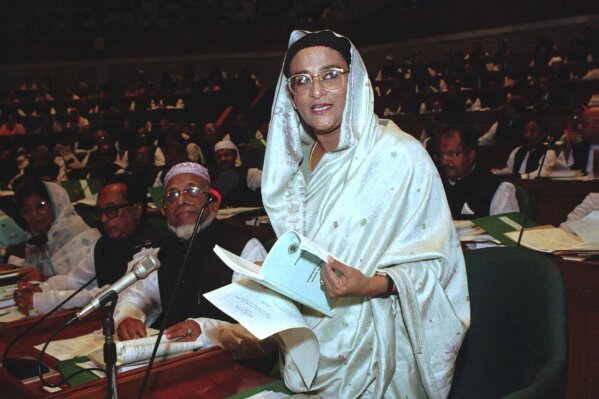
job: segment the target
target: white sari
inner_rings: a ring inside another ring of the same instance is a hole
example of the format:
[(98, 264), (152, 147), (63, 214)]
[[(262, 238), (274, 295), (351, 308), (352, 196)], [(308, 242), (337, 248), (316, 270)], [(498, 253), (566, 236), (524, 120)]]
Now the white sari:
[[(292, 228), (327, 249), (345, 263), (360, 270), (368, 277), (382, 269), (393, 278), (399, 294), (384, 298), (341, 298), (334, 301), (332, 319), (303, 309), (304, 316), (320, 342), (320, 357), (315, 379), (305, 380), (284, 347), (281, 369), (286, 385), (295, 392), (315, 392), (324, 397), (427, 397), (444, 398), (449, 393), (456, 356), (470, 322), (467, 282), (463, 257), (438, 173), (421, 144), (389, 121), (379, 120), (373, 111), (373, 95), (366, 69), (356, 49), (352, 46), (346, 103), (341, 126), (340, 142), (336, 151), (325, 154), (313, 172), (303, 173), (301, 164), (308, 149), (314, 142), (303, 126), (285, 91), (285, 76), (281, 73), (273, 106), (262, 183), (263, 200), (277, 236)], [(291, 34), (290, 45), (305, 35), (301, 30)]]

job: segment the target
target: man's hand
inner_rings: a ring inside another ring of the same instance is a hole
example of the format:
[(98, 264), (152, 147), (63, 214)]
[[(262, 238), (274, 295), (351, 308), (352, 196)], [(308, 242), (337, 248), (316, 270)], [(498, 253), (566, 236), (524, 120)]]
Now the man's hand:
[(40, 270), (32, 266), (27, 266), (20, 268), (19, 272), (21, 276), (20, 279), (22, 281), (40, 281), (40, 282), (45, 280), (45, 277)]
[(322, 283), (329, 297), (333, 298), (344, 297), (374, 297), (384, 295), (387, 290), (387, 282), (385, 277), (378, 276), (368, 277), (357, 269), (346, 265), (329, 256), (327, 260), (328, 264), (323, 264), (321, 268), (321, 277)]
[(131, 318), (125, 318), (120, 324), (117, 329), (118, 336), (120, 340), (127, 340), (139, 338), (143, 338), (147, 336), (146, 329), (144, 323), (137, 319)]
[(186, 320), (186, 321), (178, 323), (172, 326), (165, 330), (166, 337), (170, 340), (176, 340), (180, 342), (189, 342), (194, 341), (200, 336), (201, 332), (201, 328), (195, 321), (191, 320)]
[(33, 294), (36, 292), (41, 292), (42, 290), (37, 286), (30, 284), (26, 282), (19, 281), (17, 290), (14, 293), (14, 297), (16, 304), (21, 312), (28, 314), (33, 307)]

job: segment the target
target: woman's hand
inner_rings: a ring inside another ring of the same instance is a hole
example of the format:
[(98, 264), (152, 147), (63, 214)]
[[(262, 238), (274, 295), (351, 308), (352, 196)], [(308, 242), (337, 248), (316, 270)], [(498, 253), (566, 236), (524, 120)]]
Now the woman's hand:
[(33, 307), (33, 294), (36, 292), (41, 292), (42, 290), (37, 286), (24, 282), (18, 282), (18, 287), (14, 294), (14, 298), (17, 306), (21, 312), (25, 314), (29, 314), (29, 312)]
[(201, 333), (201, 329), (199, 325), (195, 321), (191, 320), (185, 320), (187, 321), (180, 322), (172, 326), (165, 330), (166, 337), (170, 340), (176, 340), (179, 342), (186, 342), (195, 341), (199, 337)]
[(367, 277), (362, 272), (355, 268), (346, 265), (341, 262), (336, 260), (329, 256), (327, 260), (329, 262), (321, 266), (321, 277), (322, 283), (329, 297), (333, 298), (344, 297), (374, 297), (383, 295), (387, 293), (387, 281), (385, 277), (379, 276)]

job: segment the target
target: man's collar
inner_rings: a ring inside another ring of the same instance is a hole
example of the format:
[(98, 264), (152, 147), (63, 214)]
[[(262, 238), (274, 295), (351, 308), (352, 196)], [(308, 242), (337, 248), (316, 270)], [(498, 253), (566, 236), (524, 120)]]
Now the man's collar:
[(454, 185), (459, 182), (471, 175), (472, 175), (475, 169), (476, 165), (475, 162), (470, 172), (464, 176), (458, 178), (457, 181), (452, 180), (448, 178), (447, 181), (448, 179), (449, 184), (453, 186)]

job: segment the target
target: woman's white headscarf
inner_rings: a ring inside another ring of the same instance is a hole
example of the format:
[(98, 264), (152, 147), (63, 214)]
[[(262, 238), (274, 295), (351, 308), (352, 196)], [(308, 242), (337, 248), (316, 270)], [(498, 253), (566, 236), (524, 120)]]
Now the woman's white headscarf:
[[(304, 173), (300, 165), (313, 139), (304, 127), (285, 90), (286, 77), (281, 72), (273, 106), (262, 181), (263, 201), (277, 236), (293, 228), (336, 255), (340, 260), (370, 276), (383, 269), (394, 281), (399, 293), (388, 298), (342, 298), (332, 301), (333, 318), (327, 318), (304, 309), (304, 317), (319, 339), (320, 355), (317, 374), (313, 381), (303, 376), (283, 347), (284, 361), (281, 371), (288, 387), (295, 391), (315, 391), (324, 397), (445, 397), (450, 389), (455, 358), (469, 324), (469, 304), (464, 261), (439, 176), (430, 158), (419, 142), (389, 121), (379, 120), (373, 111), (374, 98), (366, 69), (353, 44), (347, 94), (337, 150), (325, 154), (313, 171)], [(307, 33), (302, 31), (293, 31), (290, 46)]]
[(77, 213), (69, 198), (67, 191), (56, 183), (44, 182), (49, 195), (54, 217), (54, 221), (47, 235), (48, 239), (46, 246), (26, 245), (25, 262), (36, 267), (47, 277), (60, 274), (67, 274), (82, 259), (91, 251), (100, 235), (97, 229), (90, 228)]

